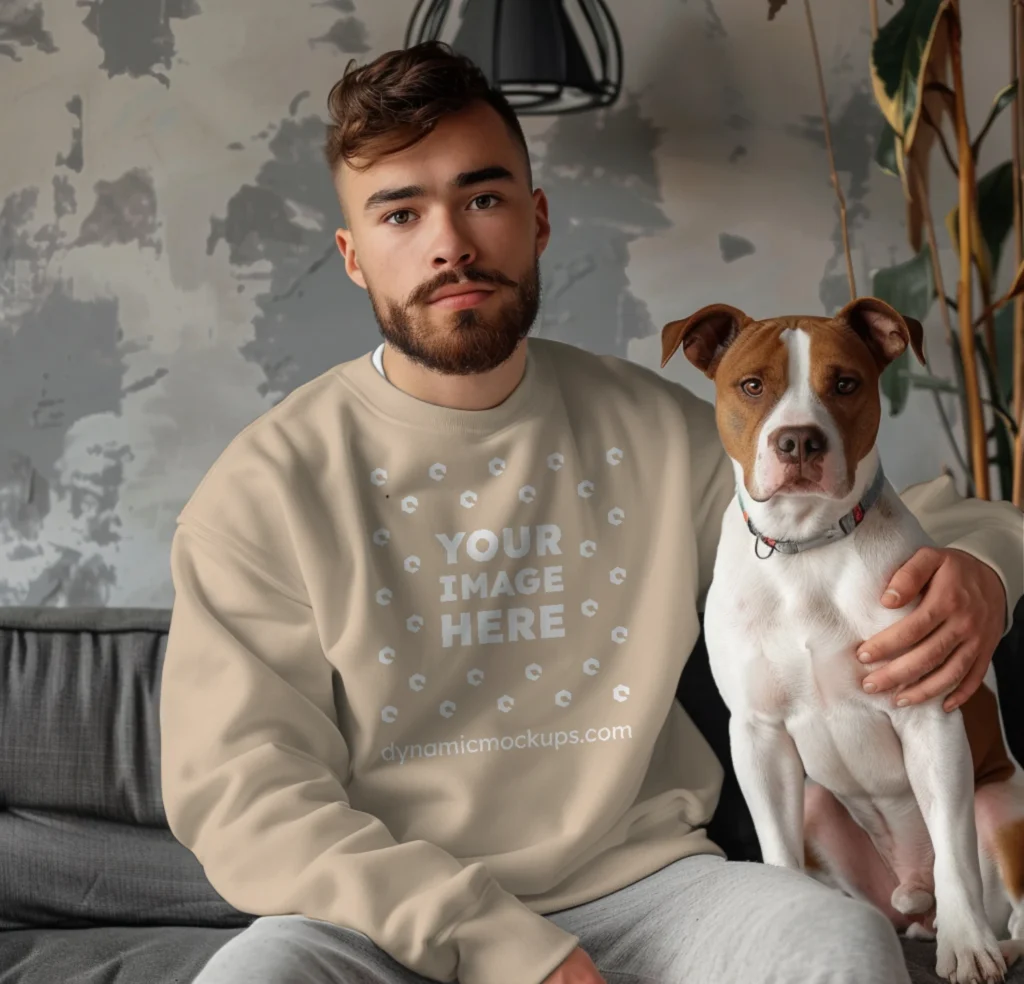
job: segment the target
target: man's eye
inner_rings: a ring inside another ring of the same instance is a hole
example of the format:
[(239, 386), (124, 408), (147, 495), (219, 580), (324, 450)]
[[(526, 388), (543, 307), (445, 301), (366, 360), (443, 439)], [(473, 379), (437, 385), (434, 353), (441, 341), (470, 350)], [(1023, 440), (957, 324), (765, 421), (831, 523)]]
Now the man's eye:
[[(480, 195), (473, 199), (473, 203), (477, 203), (482, 200), (491, 199), (496, 203), (499, 199), (494, 194), (486, 194)], [(487, 206), (483, 207), (486, 208)]]
[(384, 221), (393, 224), (400, 225), (408, 224), (408, 221), (396, 221), (391, 223), (391, 219), (396, 219), (403, 216), (411, 216), (411, 211), (406, 209), (397, 210), (386, 216)]

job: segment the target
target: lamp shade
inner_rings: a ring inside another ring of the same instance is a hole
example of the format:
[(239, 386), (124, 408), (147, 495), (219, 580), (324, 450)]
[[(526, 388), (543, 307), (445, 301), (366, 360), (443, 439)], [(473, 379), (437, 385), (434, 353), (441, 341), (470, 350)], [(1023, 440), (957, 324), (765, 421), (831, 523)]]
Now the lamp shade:
[(622, 46), (615, 24), (602, 0), (460, 0), (419, 0), (407, 30), (406, 48), (427, 40), (441, 40), (472, 60), (495, 87), (500, 89), (520, 116), (574, 112), (612, 104), (620, 94), (622, 75)]

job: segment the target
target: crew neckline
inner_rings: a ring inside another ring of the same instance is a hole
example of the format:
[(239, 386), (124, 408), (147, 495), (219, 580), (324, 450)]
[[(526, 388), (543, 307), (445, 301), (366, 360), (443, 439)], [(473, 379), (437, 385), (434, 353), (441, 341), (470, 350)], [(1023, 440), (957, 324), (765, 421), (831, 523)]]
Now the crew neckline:
[(542, 414), (552, 395), (553, 386), (544, 384), (548, 381), (547, 363), (543, 352), (538, 352), (537, 339), (528, 339), (524, 373), (518, 385), (501, 404), (485, 410), (463, 410), (441, 406), (415, 397), (394, 385), (377, 367), (373, 350), (350, 362), (334, 367), (336, 377), (352, 388), (377, 412), (395, 421), (423, 429), (451, 433), (486, 435), (520, 420)]
[(382, 377), (387, 378), (383, 366), (383, 354), (385, 343), (381, 342), (372, 353), (372, 360), (375, 367)]

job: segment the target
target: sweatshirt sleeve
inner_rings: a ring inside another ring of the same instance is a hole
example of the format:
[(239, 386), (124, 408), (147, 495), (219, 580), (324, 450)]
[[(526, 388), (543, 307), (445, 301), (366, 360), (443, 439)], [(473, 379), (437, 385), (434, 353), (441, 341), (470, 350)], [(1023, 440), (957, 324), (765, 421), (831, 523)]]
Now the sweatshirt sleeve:
[(692, 520), (696, 537), (698, 568), (698, 611), (704, 610), (707, 593), (711, 583), (724, 514), (736, 494), (734, 470), (721, 442), (716, 422), (714, 406), (681, 386), (673, 384), (684, 414), (688, 438), (693, 511)]
[(349, 749), (338, 725), (333, 693), (344, 685), (324, 654), (306, 592), (284, 576), (285, 564), (272, 564), (253, 545), (211, 530), (204, 523), (180, 519), (170, 550), (174, 600), (162, 674), (160, 709), (162, 790), (169, 827), (176, 838), (197, 856), (212, 886), (237, 909), (256, 915), (301, 914), (362, 932), (403, 965), (428, 978), (472, 984), (540, 984), (577, 945), (578, 940), (501, 888), (481, 863), (465, 864), (425, 840), (398, 843), (378, 818), (350, 807), (343, 784), (350, 767)]
[(1006, 618), (1004, 636), (1012, 626), (1014, 610), (1024, 591), (1024, 514), (1010, 502), (962, 498), (957, 492), (952, 477), (944, 475), (934, 480), (909, 486), (900, 497), (938, 546), (958, 549), (970, 554), (990, 566), (1001, 579), (1006, 597)]

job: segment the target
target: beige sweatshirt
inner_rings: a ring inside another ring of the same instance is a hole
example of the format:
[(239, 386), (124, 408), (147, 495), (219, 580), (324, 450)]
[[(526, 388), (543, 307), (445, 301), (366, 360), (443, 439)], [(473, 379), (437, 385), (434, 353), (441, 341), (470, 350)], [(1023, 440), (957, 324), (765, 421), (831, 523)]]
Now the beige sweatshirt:
[[(386, 381), (367, 355), (333, 368), (293, 392), (239, 433), (213, 465), (180, 514), (170, 556), (176, 593), (162, 679), (162, 792), (171, 831), (199, 858), (212, 885), (234, 906), (257, 915), (299, 913), (359, 930), (404, 965), (429, 978), (466, 984), (541, 984), (578, 942), (542, 915), (608, 894), (687, 854), (718, 851), (701, 830), (716, 806), (722, 771), (709, 747), (673, 696), (699, 629), (697, 614), (711, 578), (721, 519), (734, 494), (732, 470), (718, 440), (711, 406), (645, 367), (548, 340), (530, 339), (525, 378), (504, 404), (486, 411), (458, 411), (418, 401)], [(906, 500), (941, 543), (955, 542), (998, 568), (1012, 604), (1022, 593), (1021, 514), (1012, 508), (958, 499), (947, 479), (909, 491)]]

